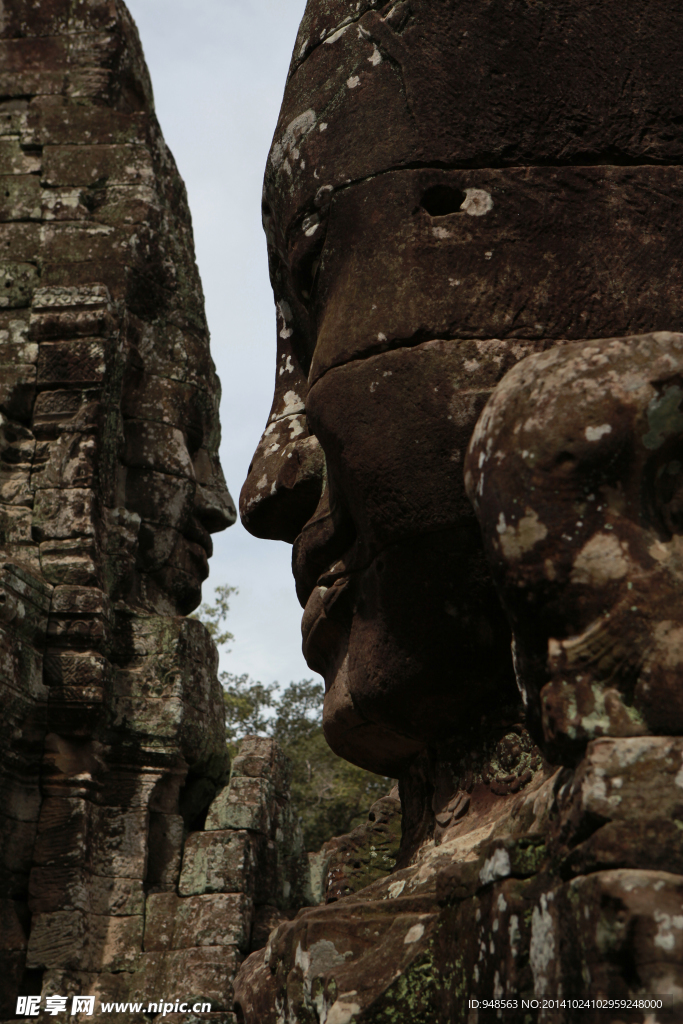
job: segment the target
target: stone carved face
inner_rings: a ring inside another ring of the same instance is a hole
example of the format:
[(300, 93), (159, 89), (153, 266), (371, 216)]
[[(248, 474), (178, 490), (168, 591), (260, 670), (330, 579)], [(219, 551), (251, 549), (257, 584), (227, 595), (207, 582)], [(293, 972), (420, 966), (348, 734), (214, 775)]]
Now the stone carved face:
[(683, 583), (683, 422), (682, 403), (683, 334), (656, 334), (567, 345), (527, 359), (505, 376), (479, 420), (467, 458), (466, 483), (481, 522), (485, 548), (514, 631), (520, 688), (546, 740), (561, 755), (570, 756), (595, 737), (679, 732), (683, 725), (683, 607), (680, 596)]
[[(244, 524), (254, 533), (294, 542), (293, 568), (303, 614), (304, 652), (326, 679), (325, 728), (332, 747), (353, 761), (392, 772), (428, 739), (467, 728), (483, 714), (513, 699), (508, 637), (462, 480), (464, 455), (476, 420), (493, 388), (515, 362), (558, 341), (652, 330), (675, 321), (681, 289), (672, 270), (680, 234), (669, 198), (683, 189), (678, 163), (683, 155), (681, 132), (672, 134), (663, 99), (682, 72), (673, 54), (655, 67), (642, 48), (681, 14), (670, 5), (654, 16), (650, 5), (638, 2), (626, 21), (618, 3), (601, 4), (607, 62), (636, 72), (649, 109), (646, 145), (640, 123), (614, 82), (595, 74), (582, 41), (594, 27), (594, 8), (558, 0), (542, 10), (523, 2), (470, 5), (409, 0), (391, 3), (310, 0), (299, 32), (264, 185), (264, 221), (279, 317), (275, 404), (240, 499)], [(656, 234), (658, 245), (639, 244)]]
[(186, 614), (195, 608), (201, 599), (201, 583), (208, 575), (208, 559), (212, 553), (211, 534), (232, 525), (237, 514), (226, 485), (218, 456), (219, 435), (218, 406), (220, 391), (208, 348), (179, 333), (170, 352), (159, 347), (159, 338), (144, 339), (130, 359), (122, 390), (123, 440), (121, 465), (118, 474), (119, 499), (128, 511), (141, 516), (134, 588), (138, 597), (165, 614)]

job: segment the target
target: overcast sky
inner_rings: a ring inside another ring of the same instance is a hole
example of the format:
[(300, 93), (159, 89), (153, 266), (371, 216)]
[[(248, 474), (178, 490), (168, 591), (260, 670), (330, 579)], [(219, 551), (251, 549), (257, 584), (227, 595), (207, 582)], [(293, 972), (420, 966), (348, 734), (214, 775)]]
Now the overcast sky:
[[(275, 318), (260, 211), (263, 170), (280, 107), (286, 73), (306, 0), (126, 0), (137, 24), (153, 83), (158, 119), (187, 186), (194, 227), (197, 258), (203, 283), (214, 358), (222, 384), (222, 462), (229, 488), (236, 502), (253, 453), (270, 411), (275, 365)], [(204, 585), (204, 599), (210, 601), (214, 586), (225, 583), (240, 587), (232, 601), (229, 627), (236, 637), (230, 655), (223, 659), (223, 667), (268, 683), (277, 680), (282, 683), (314, 676), (301, 657), (300, 608), (294, 592), (289, 544), (252, 539), (239, 524), (215, 536), (210, 578)]]

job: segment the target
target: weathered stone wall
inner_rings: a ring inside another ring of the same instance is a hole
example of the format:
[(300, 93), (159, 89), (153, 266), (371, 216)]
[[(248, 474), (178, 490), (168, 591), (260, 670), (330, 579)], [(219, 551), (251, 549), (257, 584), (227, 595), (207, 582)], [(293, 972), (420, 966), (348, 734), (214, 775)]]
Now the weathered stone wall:
[(146, 901), (151, 923), (176, 899), (185, 835), (198, 828), (228, 773), (216, 649), (202, 624), (183, 617), (198, 605), (213, 533), (236, 518), (218, 460), (220, 389), (211, 358), (185, 189), (155, 119), (151, 86), (134, 24), (124, 5), (114, 0), (49, 0), (38, 5), (14, 0), (0, 14), (0, 697), (5, 714), (0, 746), (0, 1016), (14, 1013), (16, 995), (89, 993), (126, 999), (132, 977), (148, 977), (156, 992), (179, 993), (189, 979), (219, 1007), (230, 1009), (230, 976), (241, 949), (248, 950), (248, 916), (236, 914), (224, 938), (188, 933), (181, 909), (167, 949), (159, 938), (145, 946)]

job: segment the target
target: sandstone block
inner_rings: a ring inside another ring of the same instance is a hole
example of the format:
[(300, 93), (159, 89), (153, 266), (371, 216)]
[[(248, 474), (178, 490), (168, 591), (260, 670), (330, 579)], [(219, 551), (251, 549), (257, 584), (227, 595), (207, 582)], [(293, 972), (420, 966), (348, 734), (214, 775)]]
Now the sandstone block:
[(142, 949), (144, 919), (142, 915), (114, 917), (91, 913), (87, 915), (86, 924), (88, 935), (88, 947), (87, 954), (82, 963), (85, 968), (93, 970), (104, 969), (113, 971), (131, 969), (135, 964)]
[(55, 540), (64, 540), (74, 538), (92, 538), (94, 534), (94, 494), (89, 488), (70, 488), (65, 490), (57, 489), (38, 490), (35, 497), (33, 531), (35, 538), (40, 541)]
[(268, 835), (275, 809), (273, 788), (267, 779), (233, 775), (230, 782), (216, 798), (210, 807), (205, 826), (207, 831), (230, 829), (246, 829)]
[(58, 389), (42, 392), (37, 396), (34, 409), (33, 420), (35, 428), (39, 430), (42, 437), (53, 437), (76, 415), (83, 406), (95, 401), (98, 393), (97, 389), (84, 389), (66, 390)]
[(143, 953), (139, 961), (139, 967), (131, 980), (130, 999), (148, 1002), (156, 995), (167, 994), (169, 1001), (179, 999), (189, 1002), (211, 1002), (211, 1011), (232, 1010), (232, 981), (243, 957), (236, 948), (221, 946), (186, 950)]
[(239, 751), (232, 764), (232, 776), (243, 776), (268, 779), (271, 783), (275, 792), (279, 794), (288, 788), (291, 775), (291, 765), (278, 744), (273, 740), (266, 737), (247, 736), (241, 741)]
[(179, 888), (180, 896), (200, 895), (206, 893), (252, 893), (255, 880), (258, 840), (246, 831), (225, 830), (191, 834), (185, 845)]
[(21, 309), (30, 305), (32, 294), (37, 282), (37, 271), (34, 263), (13, 261), (0, 263), (0, 284), (2, 288), (2, 294), (0, 298), (0, 308), (9, 309)]
[(88, 873), (81, 865), (51, 866), (45, 867), (34, 867), (31, 872), (29, 885), (30, 907), (33, 913), (53, 913), (59, 910), (74, 909), (91, 912), (96, 915), (107, 917), (111, 916), (130, 917), (141, 916), (144, 911), (144, 896), (143, 885), (141, 879), (104, 877)]
[(103, 379), (106, 365), (104, 348), (102, 342), (97, 340), (57, 342), (46, 342), (41, 344), (38, 366), (38, 382), (56, 385), (74, 383), (100, 383)]
[(158, 889), (175, 889), (180, 872), (184, 835), (184, 822), (181, 815), (150, 811), (150, 816), (147, 873), (147, 883)]
[(148, 127), (144, 113), (123, 112), (105, 107), (91, 107), (75, 102), (63, 102), (56, 104), (45, 97), (35, 97), (25, 115), (24, 142), (34, 145), (80, 145), (85, 137), (93, 146), (144, 142), (148, 135)]
[[(154, 172), (149, 149), (145, 146), (120, 144), (76, 145), (61, 144), (57, 145), (47, 145), (43, 151), (44, 166), (43, 179), (48, 186), (108, 184), (154, 184)], [(0, 156), (0, 169), (2, 164)]]
[(0, 175), (32, 175), (41, 169), (40, 155), (32, 153), (26, 153), (21, 147), (17, 139), (11, 138), (7, 139), (0, 139)]
[[(87, 538), (82, 539), (77, 537), (66, 539), (50, 539), (40, 543), (40, 566), (46, 579), (56, 585), (60, 584), (85, 586), (90, 585), (99, 586), (101, 582), (100, 568), (98, 562), (95, 544)], [(94, 533), (94, 523), (90, 528)]]
[[(540, 963), (535, 973), (542, 973), (550, 986), (561, 978), (564, 985), (576, 968), (577, 957), (589, 966), (591, 991), (614, 997), (627, 994), (634, 989), (650, 995), (670, 995), (679, 991), (683, 973), (683, 877), (665, 872), (628, 870), (600, 872), (575, 879), (556, 897), (557, 907), (548, 906), (548, 931), (552, 926), (551, 919), (561, 921), (561, 930), (555, 932), (556, 960), (551, 959), (543, 971)], [(629, 980), (624, 975), (623, 962), (632, 964)], [(536, 977), (536, 988), (541, 979)]]
[(0, 502), (7, 505), (17, 505), (30, 507), (31, 502), (29, 485), (30, 477), (30, 468), (8, 466), (4, 463), (0, 463)]
[(74, 910), (44, 914), (36, 914), (32, 919), (27, 960), (28, 967), (65, 968), (78, 968), (83, 962), (87, 941), (87, 927), (83, 912)]
[(4, 171), (0, 186), (0, 219), (4, 221), (40, 219), (41, 211), (41, 199), (40, 183), (37, 176), (30, 174), (16, 174)]
[(34, 864), (49, 867), (55, 866), (82, 865), (85, 857), (89, 830), (88, 825), (88, 804), (86, 800), (55, 797), (50, 797), (42, 801), (34, 858)]
[(145, 951), (212, 946), (234, 946), (245, 952), (249, 945), (253, 908), (251, 900), (245, 893), (204, 895), (187, 897), (179, 897), (172, 893), (151, 894), (147, 899), (144, 941)]
[(683, 761), (683, 738), (643, 736), (639, 737), (598, 739), (589, 744), (585, 757), (568, 793), (562, 793), (562, 801), (567, 813), (571, 810), (572, 825), (578, 832), (591, 817), (609, 820), (645, 819), (655, 812), (660, 817), (683, 818), (683, 788), (679, 782)]
[[(13, 261), (31, 266), (36, 274), (36, 264), (40, 250), (40, 225), (32, 222), (8, 222), (0, 226), (0, 251), (4, 253), (11, 252)], [(34, 286), (38, 284), (37, 277)], [(30, 272), (27, 266), (26, 273)]]
[(148, 813), (144, 808), (125, 809), (117, 807), (93, 806), (91, 810), (91, 833), (90, 866), (93, 873), (104, 876), (123, 877), (134, 879), (143, 879), (146, 872)]

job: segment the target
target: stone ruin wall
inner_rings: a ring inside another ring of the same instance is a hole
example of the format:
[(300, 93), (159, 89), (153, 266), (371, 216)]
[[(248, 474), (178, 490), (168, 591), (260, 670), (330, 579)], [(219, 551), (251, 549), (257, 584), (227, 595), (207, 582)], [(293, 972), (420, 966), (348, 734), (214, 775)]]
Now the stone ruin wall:
[(229, 771), (215, 646), (201, 623), (182, 617), (197, 604), (209, 534), (236, 518), (218, 463), (220, 389), (211, 358), (185, 189), (155, 119), (151, 86), (134, 23), (124, 5), (114, 0), (48, 0), (39, 5), (13, 0), (0, 13), (0, 702), (4, 710), (0, 761), (0, 1018), (14, 1017), (17, 994), (90, 994), (117, 1000), (196, 996), (211, 1001), (215, 1020), (232, 1020), (232, 977), (244, 954), (265, 938), (271, 918), (302, 902), (308, 867), (289, 807), (285, 763), (270, 741), (246, 743)]

